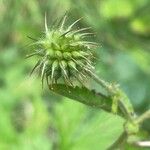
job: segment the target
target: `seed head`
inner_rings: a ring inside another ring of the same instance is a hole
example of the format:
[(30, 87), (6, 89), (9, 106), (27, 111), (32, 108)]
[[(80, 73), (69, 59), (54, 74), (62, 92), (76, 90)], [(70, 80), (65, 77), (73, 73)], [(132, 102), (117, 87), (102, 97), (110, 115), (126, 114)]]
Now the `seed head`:
[(85, 32), (85, 31), (91, 29), (89, 28), (83, 28), (75, 30), (73, 27), (76, 23), (80, 21), (80, 19), (79, 19), (74, 22), (69, 26), (65, 29), (65, 24), (67, 16), (65, 15), (62, 20), (61, 18), (61, 23), (58, 25), (54, 27), (54, 26), (50, 29), (48, 29), (46, 15), (45, 16), (45, 30), (44, 37), (37, 40), (32, 44), (37, 47), (35, 51), (35, 52), (27, 56), (28, 57), (35, 56), (35, 54), (38, 58), (38, 60), (31, 73), (33, 73), (35, 69), (39, 68), (38, 69), (41, 76), (42, 83), (43, 85), (44, 77), (46, 80), (48, 85), (53, 85), (54, 83), (57, 84), (57, 81), (63, 79), (63, 82), (68, 85), (73, 86), (73, 83), (74, 79), (80, 81), (80, 82), (84, 81), (87, 76), (88, 76), (87, 72), (93, 71), (94, 67), (93, 66), (93, 54), (91, 49), (98, 44), (96, 43), (85, 40), (83, 39), (85, 39), (87, 35), (91, 35), (92, 33)]

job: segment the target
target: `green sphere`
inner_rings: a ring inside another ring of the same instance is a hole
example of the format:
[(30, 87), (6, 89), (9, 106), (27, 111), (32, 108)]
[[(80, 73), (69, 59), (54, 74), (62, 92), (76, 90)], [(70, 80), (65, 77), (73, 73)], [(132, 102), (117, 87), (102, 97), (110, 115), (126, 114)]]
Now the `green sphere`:
[(69, 85), (72, 86), (73, 84), (74, 79), (76, 79), (81, 82), (88, 76), (88, 72), (93, 72), (94, 67), (93, 66), (93, 53), (91, 49), (97, 45), (97, 43), (92, 42), (84, 40), (86, 36), (91, 34), (93, 34), (84, 32), (90, 28), (83, 28), (76, 30), (73, 29), (73, 27), (80, 19), (77, 20), (68, 27), (66, 29), (64, 26), (66, 20), (66, 16), (64, 16), (60, 24), (56, 27), (49, 30), (47, 26), (46, 16), (45, 19), (45, 33), (44, 37), (34, 42), (33, 45), (37, 47), (37, 48), (34, 53), (33, 53), (27, 56), (29, 57), (33, 56), (37, 56), (38, 61), (37, 62), (32, 71), (32, 73), (35, 69), (39, 69), (38, 70), (41, 75), (41, 78), (42, 82), (42, 84), (45, 77), (48, 85), (57, 84), (58, 79), (63, 79), (64, 83)]

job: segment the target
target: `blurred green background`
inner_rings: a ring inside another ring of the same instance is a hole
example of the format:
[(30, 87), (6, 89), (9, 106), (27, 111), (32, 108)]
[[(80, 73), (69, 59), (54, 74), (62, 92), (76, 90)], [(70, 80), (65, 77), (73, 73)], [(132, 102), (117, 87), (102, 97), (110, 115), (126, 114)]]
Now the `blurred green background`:
[[(92, 150), (104, 150), (108, 148), (122, 132), (123, 120), (119, 118), (99, 110), (94, 109), (60, 96), (51, 93), (46, 87), (42, 90), (39, 78), (36, 76), (29, 77), (29, 73), (36, 60), (32, 59), (25, 60), (25, 55), (32, 50), (27, 45), (32, 42), (26, 36), (39, 37), (44, 30), (44, 15), (46, 11), (49, 26), (56, 18), (62, 17), (65, 12), (68, 12), (68, 24), (83, 16), (83, 18), (78, 25), (80, 27), (92, 27), (93, 32), (96, 33), (96, 37), (90, 39), (99, 43), (101, 46), (96, 49), (99, 58), (96, 65), (97, 74), (109, 81), (119, 83), (121, 87), (129, 96), (138, 115), (150, 108), (150, 14), (150, 0), (28, 0), (0, 0), (0, 150)], [(150, 119), (143, 124), (143, 130), (146, 134), (150, 134)], [(127, 145), (125, 149), (137, 149)]]

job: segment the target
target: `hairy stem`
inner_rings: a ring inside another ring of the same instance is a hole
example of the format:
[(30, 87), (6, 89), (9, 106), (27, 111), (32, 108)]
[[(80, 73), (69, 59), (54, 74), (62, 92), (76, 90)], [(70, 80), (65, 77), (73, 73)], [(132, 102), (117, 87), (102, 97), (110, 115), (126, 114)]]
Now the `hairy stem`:
[(100, 85), (105, 89), (112, 98), (113, 101), (113, 98), (117, 99), (117, 101), (118, 105), (125, 116), (128, 120), (133, 120), (133, 115), (134, 113), (132, 105), (130, 102), (130, 101), (124, 92), (120, 89), (119, 89), (118, 85), (114, 84), (112, 84), (103, 80), (97, 76), (97, 75), (92, 72), (88, 72), (91, 77)]
[(140, 116), (136, 119), (136, 123), (140, 124), (143, 123), (144, 120), (149, 119), (150, 119), (150, 109), (145, 112)]

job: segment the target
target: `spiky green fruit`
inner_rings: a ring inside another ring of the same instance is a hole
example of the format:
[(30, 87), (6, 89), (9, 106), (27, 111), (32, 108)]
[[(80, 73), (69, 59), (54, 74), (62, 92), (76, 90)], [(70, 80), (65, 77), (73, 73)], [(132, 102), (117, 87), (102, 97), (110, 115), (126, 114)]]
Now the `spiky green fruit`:
[(45, 33), (44, 37), (36, 41), (32, 44), (37, 46), (37, 48), (34, 53), (31, 54), (26, 57), (37, 56), (38, 56), (38, 61), (34, 67), (32, 71), (33, 72), (37, 67), (41, 75), (42, 84), (45, 77), (48, 85), (56, 84), (58, 80), (62, 78), (65, 84), (71, 85), (72, 87), (74, 79), (76, 79), (81, 82), (88, 76), (87, 72), (92, 72), (94, 68), (93, 65), (93, 54), (91, 49), (98, 44), (96, 43), (84, 40), (86, 36), (91, 34), (93, 33), (90, 33), (84, 32), (90, 28), (83, 28), (75, 30), (74, 31), (73, 27), (76, 23), (80, 21), (80, 19), (79, 19), (72, 23), (69, 27), (65, 28), (66, 15), (65, 15), (62, 20), (60, 24), (56, 27), (48, 30), (46, 16), (45, 17)]

